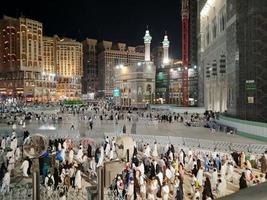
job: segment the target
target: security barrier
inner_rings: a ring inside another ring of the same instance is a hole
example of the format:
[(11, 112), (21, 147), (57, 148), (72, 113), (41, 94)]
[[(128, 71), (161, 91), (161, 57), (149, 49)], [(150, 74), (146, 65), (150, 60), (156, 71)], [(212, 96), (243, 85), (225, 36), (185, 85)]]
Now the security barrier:
[(236, 129), (238, 134), (243, 135), (250, 138), (259, 139), (267, 141), (267, 123), (254, 122), (252, 121), (242, 120), (234, 118), (228, 117), (221, 115), (220, 114), (219, 119), (216, 120), (217, 123), (230, 127), (232, 127)]
[[(174, 146), (192, 148), (198, 148), (210, 150), (224, 151), (226, 152), (239, 151), (258, 153), (264, 153), (267, 149), (267, 145), (261, 144), (255, 144), (233, 143), (225, 141), (211, 140), (210, 140), (194, 138), (188, 138), (169, 136), (164, 136), (142, 135), (124, 134), (123, 135), (127, 135), (133, 138), (137, 143), (141, 143), (146, 144), (144, 143), (154, 144), (155, 140), (160, 145), (173, 144)], [(105, 136), (109, 136), (109, 138), (116, 137), (121, 135), (123, 134), (120, 133), (105, 133)]]

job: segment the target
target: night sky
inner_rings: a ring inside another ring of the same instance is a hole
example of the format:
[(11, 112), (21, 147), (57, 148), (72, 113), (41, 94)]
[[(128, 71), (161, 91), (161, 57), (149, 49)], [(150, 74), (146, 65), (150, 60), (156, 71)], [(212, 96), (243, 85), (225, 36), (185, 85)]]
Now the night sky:
[(7, 0), (1, 5), (0, 10), (1, 15), (5, 14), (14, 17), (18, 17), (22, 14), (28, 18), (35, 19), (43, 23), (45, 35), (50, 36), (56, 34), (61, 37), (64, 36), (76, 39), (80, 41), (87, 37), (90, 38), (102, 39), (120, 42), (124, 42), (130, 45), (134, 45), (143, 44), (143, 38), (147, 24), (152, 37), (152, 48), (161, 44), (165, 30), (167, 30), (170, 42), (170, 56), (173, 58), (180, 58), (181, 50), (181, 27), (180, 4), (180, 0), (109, 0), (78, 0), (74, 1), (66, 0), (48, 0), (44, 1), (12, 0)]

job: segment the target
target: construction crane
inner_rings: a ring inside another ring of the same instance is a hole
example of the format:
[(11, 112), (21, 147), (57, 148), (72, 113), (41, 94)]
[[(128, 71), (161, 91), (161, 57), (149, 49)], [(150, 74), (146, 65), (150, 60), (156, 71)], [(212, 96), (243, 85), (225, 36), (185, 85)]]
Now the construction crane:
[(182, 12), (181, 10), (182, 18), (182, 96), (183, 100), (182, 103), (184, 107), (187, 107), (189, 102), (189, 98), (188, 81), (189, 53), (189, 9), (189, 0), (182, 0)]

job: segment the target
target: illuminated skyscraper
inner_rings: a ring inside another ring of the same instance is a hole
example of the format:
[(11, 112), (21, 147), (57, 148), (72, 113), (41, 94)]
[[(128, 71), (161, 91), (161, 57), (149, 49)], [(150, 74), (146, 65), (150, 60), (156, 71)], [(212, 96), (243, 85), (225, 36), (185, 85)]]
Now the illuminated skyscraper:
[(64, 38), (60, 39), (56, 34), (54, 37), (44, 37), (44, 44), (45, 50), (44, 57), (45, 61), (43, 74), (47, 80), (56, 81), (56, 99), (80, 99), (81, 91), (82, 65), (82, 44), (74, 40), (68, 38)]
[(44, 86), (41, 80), (41, 76), (43, 61), (43, 24), (37, 21), (22, 17), (18, 19), (5, 16), (0, 21), (0, 92), (3, 97), (9, 96), (16, 97), (23, 99), (41, 101), (43, 96)]

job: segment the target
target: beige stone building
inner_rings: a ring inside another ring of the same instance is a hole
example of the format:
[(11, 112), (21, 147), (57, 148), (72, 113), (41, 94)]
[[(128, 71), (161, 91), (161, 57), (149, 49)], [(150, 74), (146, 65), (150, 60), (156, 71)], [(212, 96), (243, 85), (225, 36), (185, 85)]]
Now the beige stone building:
[(154, 92), (155, 90), (155, 77), (156, 69), (154, 64), (151, 60), (150, 49), (150, 45), (152, 38), (147, 30), (144, 38), (145, 48), (145, 58), (138, 62), (133, 63), (130, 65), (124, 64), (120, 64), (116, 65), (115, 72), (115, 87), (119, 92), (119, 96), (115, 97), (116, 106), (127, 107), (145, 108), (147, 105), (152, 103), (155, 96)]
[(42, 76), (43, 84), (44, 82), (46, 92), (45, 93), (44, 98), (50, 101), (54, 101), (57, 99), (56, 92), (56, 85), (57, 81), (56, 80), (56, 38), (47, 37), (43, 37), (43, 63)]
[(41, 22), (22, 17), (17, 19), (12, 17), (4, 16), (0, 21), (0, 91), (1, 97), (15, 97), (32, 101), (42, 101), (44, 85), (42, 83), (42, 77), (41, 77), (43, 61), (42, 54), (43, 56), (43, 27)]
[(106, 97), (112, 97), (115, 86), (115, 67), (118, 65), (124, 65), (130, 67), (132, 67), (138, 63), (144, 60), (145, 56), (144, 52), (139, 52), (137, 48), (135, 47), (128, 46), (124, 43), (115, 43), (108, 41), (101, 41), (103, 42), (99, 42), (98, 47), (99, 51), (98, 58), (99, 80), (99, 88)]
[(57, 36), (51, 37), (43, 37), (43, 24), (37, 21), (22, 17), (17, 19), (12, 17), (4, 16), (0, 21), (0, 95), (2, 98), (13, 97), (23, 100), (29, 101), (40, 102), (55, 101), (61, 98), (76, 99), (80, 98), (81, 92), (82, 62), (82, 44), (74, 40), (66, 38), (61, 39)]
[(56, 92), (57, 99), (80, 99), (81, 93), (81, 79), (83, 74), (82, 53), (82, 44), (74, 40), (67, 38), (60, 39), (59, 37), (55, 36), (56, 46), (55, 55), (56, 53), (56, 77), (57, 81)]
[(200, 42), (200, 66), (202, 69), (204, 77), (204, 92), (205, 96), (204, 100), (205, 108), (217, 112), (223, 112), (227, 110), (227, 102), (229, 87), (227, 83), (226, 68), (227, 52), (226, 54), (227, 48), (226, 44), (227, 40), (226, 29), (227, 29), (226, 18), (226, 0), (218, 1), (208, 0), (204, 5), (200, 13), (200, 31), (201, 35)]

